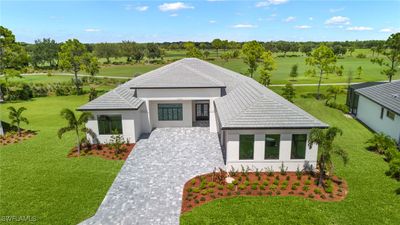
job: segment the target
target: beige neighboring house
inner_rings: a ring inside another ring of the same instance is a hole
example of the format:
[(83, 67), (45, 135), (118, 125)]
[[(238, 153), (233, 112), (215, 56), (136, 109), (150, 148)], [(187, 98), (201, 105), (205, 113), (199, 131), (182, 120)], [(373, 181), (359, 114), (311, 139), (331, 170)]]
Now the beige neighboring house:
[(261, 169), (269, 167), (278, 172), (282, 163), (291, 171), (305, 167), (316, 166), (318, 146), (309, 147), (307, 141), (308, 134), (312, 128), (325, 128), (329, 126), (309, 114), (251, 78), (204, 61), (192, 58), (187, 58), (172, 63), (144, 74), (131, 80), (77, 109), (81, 111), (91, 111), (94, 116), (87, 124), (97, 135), (98, 141), (102, 143), (108, 142), (114, 130), (132, 143), (137, 142), (143, 134), (150, 133), (153, 129), (168, 127), (209, 127), (209, 132), (217, 132), (227, 168), (234, 167), (238, 169), (242, 166)]

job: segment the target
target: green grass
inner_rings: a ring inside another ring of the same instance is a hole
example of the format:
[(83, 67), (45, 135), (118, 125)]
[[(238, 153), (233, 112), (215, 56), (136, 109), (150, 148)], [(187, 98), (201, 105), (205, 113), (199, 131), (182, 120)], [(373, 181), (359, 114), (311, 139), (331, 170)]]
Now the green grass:
[[(72, 76), (56, 75), (49, 76), (45, 75), (29, 75), (27, 76), (22, 76), (22, 78), (12, 78), (8, 80), (11, 82), (17, 82), (36, 83), (51, 83), (64, 82), (71, 81), (71, 80), (73, 77)], [(0, 80), (4, 80), (4, 78), (0, 76)]]
[(27, 110), (24, 114), (30, 121), (30, 125), (22, 127), (38, 131), (38, 135), (31, 139), (20, 143), (0, 147), (0, 216), (35, 216), (38, 224), (76, 224), (93, 215), (97, 209), (123, 163), (119, 161), (110, 161), (94, 157), (66, 158), (67, 154), (74, 144), (74, 136), (68, 133), (63, 139), (59, 140), (56, 135), (59, 128), (67, 124), (59, 115), (61, 108), (69, 108), (73, 109), (85, 103), (88, 96), (70, 96), (68, 97), (52, 97), (38, 98), (28, 102), (0, 104), (1, 120), (9, 121), (6, 108), (11, 105), (15, 107), (25, 106)]
[[(336, 143), (349, 152), (350, 161), (348, 165), (344, 166), (337, 157), (334, 158), (336, 173), (348, 182), (349, 192), (345, 200), (338, 202), (320, 202), (299, 197), (239, 197), (216, 200), (196, 208), (192, 211), (181, 216), (181, 224), (187, 225), (194, 224), (355, 224), (397, 224), (400, 219), (398, 211), (400, 204), (400, 197), (393, 192), (400, 185), (396, 181), (388, 177), (384, 173), (389, 167), (382, 157), (365, 149), (365, 141), (373, 134), (354, 119), (346, 118), (340, 111), (324, 106), (323, 101), (319, 101), (309, 98), (296, 98), (295, 103), (316, 117), (332, 126), (340, 127), (344, 132), (343, 136), (338, 138)], [(303, 87), (297, 90), (299, 96), (306, 92), (314, 93), (313, 87)], [(342, 103), (345, 99), (343, 94), (339, 99)], [(273, 89), (280, 92), (280, 88)]]

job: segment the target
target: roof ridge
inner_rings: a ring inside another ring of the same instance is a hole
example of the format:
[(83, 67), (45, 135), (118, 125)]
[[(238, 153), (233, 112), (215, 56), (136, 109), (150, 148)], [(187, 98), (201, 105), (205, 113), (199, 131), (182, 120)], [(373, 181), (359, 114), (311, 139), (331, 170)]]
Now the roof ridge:
[(204, 78), (205, 78), (213, 82), (218, 85), (224, 85), (224, 86), (226, 85), (222, 82), (203, 73), (196, 69), (191, 67), (186, 64), (182, 63), (183, 66), (188, 69), (195, 72), (196, 73)]

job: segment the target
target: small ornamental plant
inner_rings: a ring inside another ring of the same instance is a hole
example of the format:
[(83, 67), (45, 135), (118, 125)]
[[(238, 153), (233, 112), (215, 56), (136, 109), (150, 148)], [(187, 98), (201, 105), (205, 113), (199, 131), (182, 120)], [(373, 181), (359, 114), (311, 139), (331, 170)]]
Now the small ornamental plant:
[(230, 183), (228, 184), (227, 185), (227, 189), (232, 190), (234, 189), (235, 185), (231, 183)]
[(224, 186), (222, 185), (218, 185), (217, 188), (219, 190), (223, 190)]

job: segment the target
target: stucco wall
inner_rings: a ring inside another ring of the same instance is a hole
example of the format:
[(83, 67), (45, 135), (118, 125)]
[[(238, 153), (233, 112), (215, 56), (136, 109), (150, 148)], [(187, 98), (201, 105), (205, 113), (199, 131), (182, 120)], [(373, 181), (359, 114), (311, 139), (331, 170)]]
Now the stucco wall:
[[(315, 170), (316, 166), (318, 149), (318, 145), (314, 145), (310, 149), (307, 143), (306, 150), (305, 159), (290, 159), (291, 149), (292, 134), (308, 134), (310, 130), (298, 130), (292, 129), (294, 130), (228, 130), (224, 131), (225, 135), (224, 136), (226, 147), (226, 159), (227, 169), (230, 169), (232, 165), (236, 169), (241, 169), (241, 164), (245, 167), (249, 166), (254, 171), (256, 168), (265, 170), (268, 167), (272, 167), (274, 171), (279, 171), (283, 161), (285, 167), (288, 167), (288, 171), (296, 171), (298, 167), (301, 171), (305, 165), (312, 165)], [(239, 160), (239, 134), (251, 134), (255, 135), (254, 152), (254, 160)], [(265, 134), (280, 134), (280, 148), (279, 159), (275, 160), (264, 160), (265, 148)]]
[(396, 115), (394, 121), (386, 116), (387, 110), (388, 109), (384, 109), (383, 119), (380, 118), (381, 114), (381, 106), (365, 97), (361, 96), (359, 98), (357, 114), (357, 118), (374, 131), (379, 132), (383, 132), (393, 138), (399, 142), (400, 140), (400, 116)]
[[(121, 115), (122, 119), (122, 127), (124, 140), (129, 140), (130, 143), (135, 143), (138, 139), (138, 138), (141, 133), (141, 125), (139, 121), (140, 114), (138, 110), (134, 110), (130, 111), (126, 110), (108, 110), (106, 111), (96, 111), (92, 112), (93, 116), (87, 123), (85, 126), (91, 129), (97, 134), (97, 138), (100, 143), (109, 143), (111, 135), (100, 135), (98, 129), (97, 116), (104, 115)], [(87, 137), (91, 140), (90, 136)]]
[[(150, 120), (151, 122), (152, 128), (175, 127), (192, 127), (192, 102), (189, 100), (176, 100), (160, 101), (152, 100), (154, 101), (149, 101)], [(183, 116), (183, 120), (173, 121), (159, 121), (158, 118), (158, 104), (167, 104), (169, 103), (173, 104), (180, 103), (182, 104)]]

